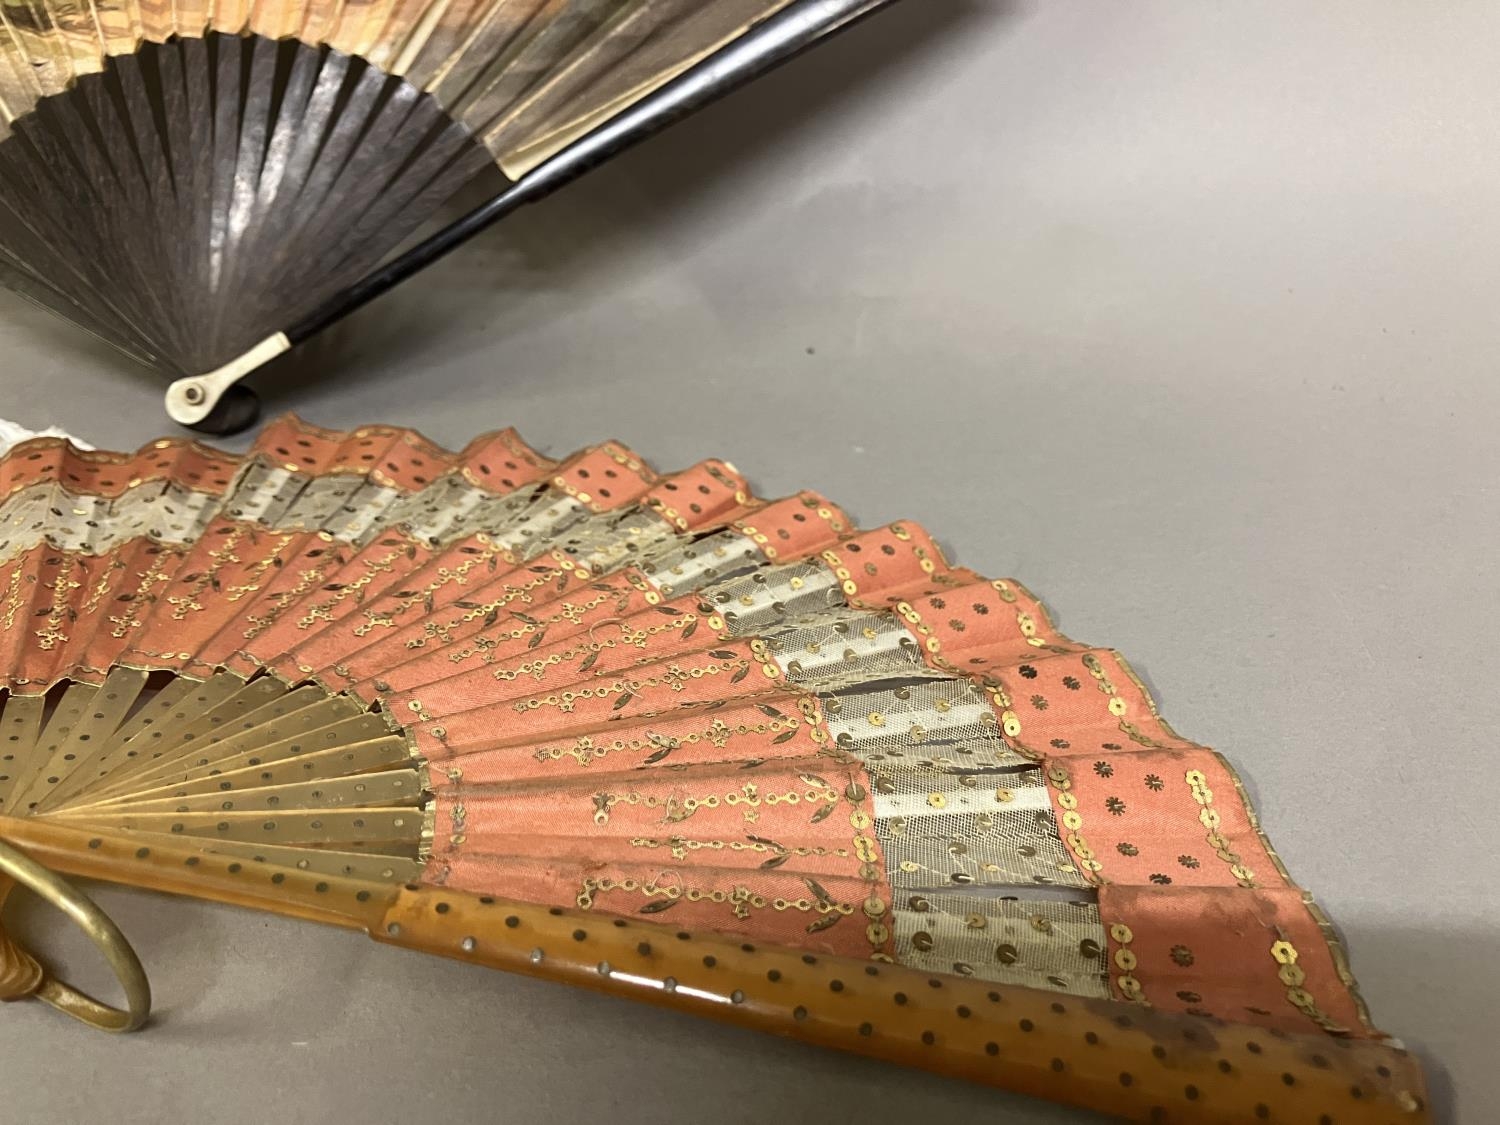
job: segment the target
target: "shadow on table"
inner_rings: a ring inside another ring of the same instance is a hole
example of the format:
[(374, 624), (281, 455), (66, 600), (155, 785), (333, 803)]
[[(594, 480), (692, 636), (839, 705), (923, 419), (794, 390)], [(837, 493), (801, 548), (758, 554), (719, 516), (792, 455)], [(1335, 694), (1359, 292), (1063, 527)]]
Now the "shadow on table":
[[(423, 354), (450, 354), (481, 338), (490, 350), (522, 319), (505, 320), (517, 298), (537, 291), (566, 292), (608, 262), (623, 238), (650, 241), (653, 229), (665, 229), (693, 205), (701, 206), (809, 127), (828, 124), (861, 98), (913, 68), (937, 69), (939, 48), (965, 33), (992, 31), (1012, 17), (1017, 7), (1011, 0), (931, 0), (898, 4), (681, 123), (552, 197), (503, 221), (404, 286), (404, 294), (385, 297), (266, 368), (254, 381), (273, 413), (277, 399), (296, 386), (355, 388), (358, 381), (393, 381), (411, 375)], [(498, 175), (482, 177), (459, 195), (445, 220), (480, 204), (503, 185)]]

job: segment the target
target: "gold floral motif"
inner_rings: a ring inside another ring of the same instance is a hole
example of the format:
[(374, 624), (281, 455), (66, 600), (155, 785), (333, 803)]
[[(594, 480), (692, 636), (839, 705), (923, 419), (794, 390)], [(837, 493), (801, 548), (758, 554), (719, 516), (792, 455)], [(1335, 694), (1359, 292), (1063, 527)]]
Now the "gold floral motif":
[[(480, 655), (482, 663), (489, 664), (495, 660), (490, 652), (505, 640), (516, 640), (533, 633), (544, 632), (549, 626), (565, 621), (578, 626), (586, 614), (619, 595), (614, 591), (607, 589), (601, 592), (597, 591), (587, 600), (562, 602), (559, 611), (543, 619), (524, 618), (519, 626), (487, 636), (482, 634), (471, 639), (468, 644), (456, 647), (448, 652), (448, 659), (454, 663), (459, 663), (473, 656)], [(485, 610), (486, 618), (492, 611), (498, 615), (499, 605)]]
[(742, 920), (748, 918), (753, 910), (773, 909), (778, 912), (794, 911), (817, 914), (818, 918), (806, 927), (808, 933), (821, 932), (854, 913), (856, 908), (853, 904), (837, 902), (815, 879), (803, 878), (813, 897), (790, 899), (783, 897), (767, 898), (739, 884), (727, 891), (720, 889), (705, 891), (695, 887), (684, 887), (669, 881), (676, 878), (675, 872), (664, 872), (650, 880), (601, 878), (591, 877), (583, 880), (576, 902), (580, 909), (592, 909), (596, 893), (620, 890), (640, 894), (650, 900), (639, 912), (658, 915), (681, 902), (713, 902), (730, 906), (735, 917)]
[[(616, 793), (602, 792), (594, 796), (594, 822), (601, 826), (607, 823), (614, 808), (619, 805), (664, 810), (663, 820), (668, 823), (680, 823), (689, 819), (701, 808), (715, 809), (721, 807), (738, 808), (748, 823), (754, 823), (762, 806), (791, 805), (806, 803), (811, 806), (837, 804), (840, 798), (837, 789), (825, 779), (805, 772), (800, 777), (807, 789), (764, 792), (756, 782), (748, 782), (721, 795), (712, 793), (700, 796), (682, 796), (675, 794), (665, 797), (637, 792)], [(824, 819), (827, 814), (820, 809), (811, 814), (814, 823)]]
[(327, 560), (301, 571), (294, 586), (271, 596), (271, 604), (259, 613), (247, 615), (245, 619), (248, 628), (242, 633), (245, 639), (252, 640), (275, 624), (286, 609), (299, 601), (324, 578), (330, 564), (341, 561), (340, 557), (329, 551)]
[[(516, 601), (526, 606), (535, 603), (534, 592), (541, 588), (550, 586), (556, 577), (550, 568), (541, 568), (520, 585), (504, 584), (505, 596), (482, 603), (456, 603), (464, 612), (457, 617), (440, 624), (428, 622), (423, 626), (426, 638), (435, 638), (446, 644), (452, 643), (451, 629), (478, 619), (492, 623), (500, 611)], [(562, 614), (556, 616), (551, 620), (577, 620), (569, 617), (569, 610), (566, 606)], [(424, 640), (408, 641), (408, 648), (418, 648), (425, 644)], [(573, 570), (572, 566), (564, 565), (562, 569)]]
[(67, 603), (71, 591), (81, 588), (81, 583), (72, 576), (79, 563), (77, 557), (70, 554), (66, 556), (65, 569), (61, 570), (51, 585), (53, 596), (47, 619), (43, 627), (33, 633), (39, 640), (39, 647), (44, 651), (50, 651), (59, 643), (65, 643), (69, 636), (64, 630), (69, 619), (76, 618), (76, 614)]
[(125, 564), (116, 558), (111, 561), (110, 566), (94, 585), (91, 589), (88, 597), (81, 607), (81, 613), (90, 614), (97, 612), (104, 599), (110, 591), (115, 573), (125, 569)]
[(247, 596), (258, 592), (266, 574), (279, 564), (281, 557), (281, 551), (297, 537), (292, 534), (282, 534), (274, 537), (274, 545), (266, 555), (255, 563), (246, 582), (229, 587), (225, 593), (226, 600), (234, 604)]
[(398, 623), (396, 619), (415, 605), (422, 605), (431, 613), (435, 593), (449, 584), (465, 585), (474, 568), (481, 565), (492, 565), (491, 560), (503, 553), (499, 548), (487, 545), (485, 549), (481, 550), (455, 567), (439, 567), (437, 578), (430, 582), (421, 590), (413, 592), (400, 599), (396, 605), (386, 612), (366, 610), (364, 614), (366, 621), (352, 631), (356, 637), (364, 637), (378, 628), (395, 628)]
[(745, 852), (768, 855), (772, 861), (783, 861), (788, 858), (824, 857), (849, 858), (851, 853), (846, 849), (838, 848), (798, 846), (789, 848), (776, 842), (756, 837), (749, 837), (744, 840), (698, 840), (677, 836), (664, 838), (634, 837), (630, 842), (633, 847), (649, 850), (669, 849), (674, 858), (681, 860), (696, 851), (718, 851)]
[(3, 629), (8, 630), (14, 626), (16, 613), (21, 609), (21, 589), (26, 569), (19, 561), (13, 568), (8, 582), (3, 623)]
[(736, 657), (731, 652), (717, 658), (717, 663), (686, 668), (675, 661), (659, 674), (641, 679), (623, 677), (598, 686), (564, 691), (517, 702), (511, 706), (518, 714), (548, 708), (556, 708), (563, 714), (571, 713), (578, 702), (593, 699), (602, 700), (617, 696), (616, 709), (622, 709), (637, 697), (643, 689), (664, 687), (673, 692), (681, 692), (689, 681), (728, 674), (732, 683), (748, 675), (756, 661), (767, 679), (780, 679), (781, 669), (765, 656), (765, 646), (759, 642), (751, 642), (757, 661)]
[(686, 630), (700, 620), (696, 614), (685, 612), (668, 621), (654, 622), (645, 629), (632, 628), (623, 622), (619, 623), (619, 636), (600, 641), (588, 636), (567, 650), (550, 654), (540, 659), (527, 662), (513, 669), (501, 668), (493, 672), (494, 678), (504, 682), (514, 681), (528, 675), (538, 681), (544, 680), (548, 668), (560, 665), (579, 658), (586, 658), (623, 645), (643, 650), (647, 649), (651, 638), (675, 630)]
[(319, 623), (332, 621), (334, 608), (350, 598), (361, 600), (365, 590), (379, 575), (392, 572), (399, 560), (412, 558), (413, 546), (408, 544), (397, 548), (378, 559), (362, 560), (367, 572), (333, 592), (332, 596), (309, 607), (307, 613), (296, 622), (300, 630), (310, 630)]
[(743, 723), (732, 726), (717, 716), (702, 729), (668, 739), (647, 731), (645, 737), (596, 742), (592, 736), (580, 737), (570, 744), (540, 748), (532, 755), (538, 762), (559, 761), (565, 758), (574, 758), (581, 766), (588, 766), (612, 754), (653, 750), (659, 762), (681, 746), (709, 743), (722, 749), (734, 736), (777, 734), (790, 742), (802, 725), (802, 720), (790, 715), (753, 724)]
[(211, 564), (193, 583), (187, 594), (167, 597), (167, 604), (173, 607), (172, 620), (184, 621), (190, 613), (202, 611), (204, 607), (199, 599), (206, 591), (217, 588), (219, 571), (225, 566), (242, 561), (234, 552), (240, 540), (244, 538), (248, 530), (244, 525), (236, 525), (230, 530), (219, 547), (209, 552)]
[(165, 570), (169, 562), (175, 563), (179, 556), (171, 552), (163, 551), (156, 556), (143, 574), (134, 594), (125, 601), (129, 609), (122, 614), (109, 616), (108, 621), (112, 625), (111, 636), (117, 639), (125, 637), (127, 633), (140, 625), (145, 611), (155, 600), (151, 587), (168, 581)]

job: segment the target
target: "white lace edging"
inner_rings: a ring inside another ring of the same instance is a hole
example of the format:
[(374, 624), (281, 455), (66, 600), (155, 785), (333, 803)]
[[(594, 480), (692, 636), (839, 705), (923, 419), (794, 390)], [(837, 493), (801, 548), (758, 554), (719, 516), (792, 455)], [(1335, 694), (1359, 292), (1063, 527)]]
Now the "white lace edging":
[(0, 417), (0, 456), (4, 455), (14, 446), (24, 441), (37, 437), (59, 437), (69, 439), (78, 449), (91, 449), (95, 447), (56, 427), (50, 427), (35, 431)]

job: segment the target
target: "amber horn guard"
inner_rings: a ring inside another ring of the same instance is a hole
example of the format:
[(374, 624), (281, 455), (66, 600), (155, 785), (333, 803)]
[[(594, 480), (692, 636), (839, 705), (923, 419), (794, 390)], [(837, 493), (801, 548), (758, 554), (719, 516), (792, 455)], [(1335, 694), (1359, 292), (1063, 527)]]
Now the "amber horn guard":
[(636, 922), (589, 912), (523, 904), (430, 886), (383, 887), (266, 864), (246, 864), (161, 839), (149, 845), (40, 823), (0, 817), (0, 832), (36, 858), (70, 874), (138, 885), (365, 930), (382, 942), (592, 989), (1139, 1121), (1418, 1125), (1429, 1120), (1423, 1078), (1416, 1060), (1404, 1050), (1381, 1041), (1289, 1034), (1211, 1019), (1168, 1014), (1127, 1002), (1094, 1000), (946, 975), (939, 977), (886, 963), (822, 956), (710, 934), (678, 931), (656, 920)]
[(1411, 1125), (1428, 1120), (1421, 1070), (1408, 1052), (1381, 1042), (1283, 1033), (1224, 1021), (1156, 1012), (1136, 1003), (1093, 1000), (945, 975), (939, 977), (891, 964), (826, 957), (588, 913), (512, 903), (429, 886), (401, 891), (376, 938), (385, 942), (581, 986), (1134, 1120), (1154, 1122), (1336, 1122), (1340, 1125)]

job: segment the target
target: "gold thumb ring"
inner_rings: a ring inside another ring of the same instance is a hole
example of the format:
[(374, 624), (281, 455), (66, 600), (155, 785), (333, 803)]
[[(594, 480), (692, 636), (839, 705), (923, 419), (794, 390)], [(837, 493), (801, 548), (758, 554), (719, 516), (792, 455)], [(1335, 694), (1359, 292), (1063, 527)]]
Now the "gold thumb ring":
[(139, 960), (127, 940), (112, 920), (91, 900), (60, 876), (0, 840), (0, 873), (31, 890), (70, 917), (88, 936), (104, 955), (123, 987), (127, 998), (127, 1011), (104, 1005), (49, 975), (44, 980), (34, 995), (68, 1015), (101, 1029), (113, 1032), (128, 1032), (140, 1028), (149, 1016), (151, 1001), (149, 984)]

